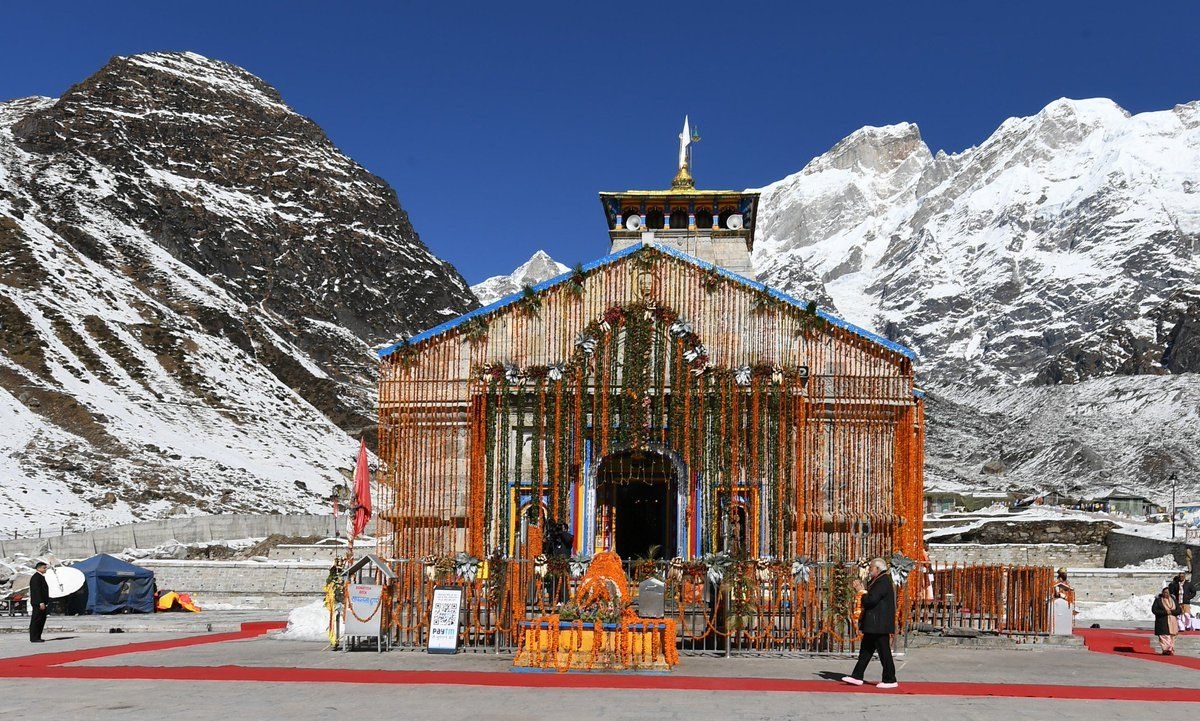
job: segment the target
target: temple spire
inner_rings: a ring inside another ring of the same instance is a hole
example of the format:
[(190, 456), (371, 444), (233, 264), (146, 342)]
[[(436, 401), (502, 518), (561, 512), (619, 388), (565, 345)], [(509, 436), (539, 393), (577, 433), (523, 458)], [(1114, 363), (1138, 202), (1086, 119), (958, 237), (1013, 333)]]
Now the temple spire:
[(690, 173), (691, 161), (691, 144), (700, 141), (700, 135), (690, 127), (689, 118), (685, 115), (683, 128), (679, 136), (679, 147), (678, 170), (676, 175), (672, 182), (672, 190), (689, 190), (694, 189), (694, 181)]

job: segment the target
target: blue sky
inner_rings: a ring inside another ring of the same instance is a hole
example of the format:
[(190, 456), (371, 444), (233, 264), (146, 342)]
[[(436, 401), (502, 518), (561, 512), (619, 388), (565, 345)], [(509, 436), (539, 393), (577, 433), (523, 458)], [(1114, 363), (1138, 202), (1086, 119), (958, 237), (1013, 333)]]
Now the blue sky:
[(757, 187), (785, 177), (862, 125), (916, 121), (931, 148), (958, 151), (979, 143), (1007, 117), (1032, 114), (1057, 97), (1110, 97), (1133, 113), (1200, 99), (1200, 2), (1180, 2), (713, 3), (443, 2), (318, 3), (241, 1), (200, 3), (86, 2), (19, 3), (6, 8), (0, 51), (0, 99), (58, 94), (101, 67), (111, 56), (156, 50), (189, 50), (243, 66), (279, 89), (288, 104), (318, 122), (341, 149), (393, 185), (423, 240), (473, 282), (510, 270), (540, 248), (569, 264), (604, 255), (608, 246), (597, 191), (666, 187), (675, 170), (676, 134), (686, 112), (705, 138), (693, 151), (698, 186), (727, 188)]

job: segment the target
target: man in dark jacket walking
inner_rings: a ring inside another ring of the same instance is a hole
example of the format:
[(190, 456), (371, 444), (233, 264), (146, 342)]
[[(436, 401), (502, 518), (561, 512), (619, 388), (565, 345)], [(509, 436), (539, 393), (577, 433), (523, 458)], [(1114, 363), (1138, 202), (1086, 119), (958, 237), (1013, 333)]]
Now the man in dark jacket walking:
[(865, 670), (873, 655), (878, 653), (883, 669), (882, 680), (876, 687), (883, 689), (898, 688), (890, 644), (890, 635), (895, 632), (896, 601), (895, 593), (887, 563), (881, 558), (876, 558), (871, 561), (866, 587), (856, 578), (854, 582), (854, 589), (862, 594), (859, 627), (862, 636), (858, 661), (851, 674), (840, 679), (846, 684), (862, 686)]
[(35, 565), (35, 571), (30, 580), (29, 592), (30, 610), (30, 619), (29, 634), (31, 642), (43, 642), (42, 633), (47, 618), (49, 598), (48, 584), (45, 578), (45, 574), (47, 570), (47, 565), (45, 561), (39, 560)]

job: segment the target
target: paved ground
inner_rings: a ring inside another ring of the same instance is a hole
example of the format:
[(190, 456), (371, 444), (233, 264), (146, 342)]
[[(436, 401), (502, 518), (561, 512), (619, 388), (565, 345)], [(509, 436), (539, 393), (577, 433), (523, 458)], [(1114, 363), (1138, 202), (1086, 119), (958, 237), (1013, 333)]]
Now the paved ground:
[[(1200, 661), (1183, 659), (1192, 666), (1163, 663), (1148, 655), (1117, 655), (1074, 648), (1027, 648), (1019, 650), (913, 649), (898, 663), (902, 694), (844, 687), (827, 678), (845, 673), (851, 662), (842, 659), (685, 657), (676, 672), (663, 676), (510, 673), (510, 657), (483, 654), (434, 656), (413, 652), (329, 652), (319, 643), (278, 640), (257, 633), (215, 635), (168, 630), (175, 620), (160, 616), (161, 631), (150, 633), (47, 632), (48, 643), (34, 647), (19, 633), (0, 634), (0, 703), (7, 714), (91, 718), (118, 713), (128, 717), (161, 716), (172, 719), (327, 719), (347, 714), (428, 721), (471, 718), (531, 721), (543, 719), (703, 719), (878, 718), (899, 714), (917, 719), (1173, 719), (1196, 718), (1200, 703), (1153, 701), (1159, 697), (1200, 701)], [(1026, 698), (1022, 694), (1083, 697), (1115, 693), (1127, 701)], [(228, 613), (207, 615), (218, 628), (234, 623)], [(879, 676), (877, 663), (868, 671), (868, 679)]]

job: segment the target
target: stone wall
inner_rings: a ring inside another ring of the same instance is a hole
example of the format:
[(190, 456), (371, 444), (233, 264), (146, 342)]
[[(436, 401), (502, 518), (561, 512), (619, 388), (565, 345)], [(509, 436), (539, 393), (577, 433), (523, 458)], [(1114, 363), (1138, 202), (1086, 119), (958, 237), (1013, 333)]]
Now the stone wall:
[(1143, 537), (1115, 531), (1108, 534), (1106, 540), (1108, 551), (1104, 566), (1112, 568), (1116, 568), (1139, 563), (1148, 559), (1160, 557), (1171, 554), (1180, 568), (1189, 568), (1194, 576), (1200, 568), (1200, 547), (1184, 543), (1184, 529), (1180, 527), (1175, 541)]
[(272, 534), (291, 536), (332, 536), (336, 527), (331, 515), (277, 515), (229, 514), (156, 520), (110, 527), (81, 533), (50, 537), (0, 540), (0, 558), (22, 554), (33, 556), (49, 553), (61, 559), (84, 559), (99, 553), (116, 553), (128, 548), (152, 548), (172, 540), (188, 543), (248, 538), (264, 538)]
[(936, 563), (1047, 566), (1054, 568), (1067, 567), (1101, 567), (1105, 566), (1106, 552), (1105, 546), (1098, 544), (1079, 545), (1062, 543), (1042, 544), (948, 544), (931, 543), (929, 547), (930, 560)]
[(1171, 569), (1133, 569), (1099, 568), (1073, 569), (1068, 568), (1068, 578), (1076, 593), (1076, 603), (1082, 606), (1125, 600), (1129, 597), (1157, 593), (1176, 570)]
[(327, 562), (299, 561), (277, 562), (155, 560), (146, 559), (134, 562), (153, 571), (159, 589), (188, 593), (203, 607), (205, 603), (218, 603), (244, 607), (267, 608), (293, 608), (323, 597), (326, 578), (331, 564)]

